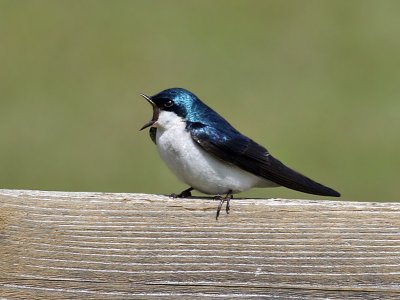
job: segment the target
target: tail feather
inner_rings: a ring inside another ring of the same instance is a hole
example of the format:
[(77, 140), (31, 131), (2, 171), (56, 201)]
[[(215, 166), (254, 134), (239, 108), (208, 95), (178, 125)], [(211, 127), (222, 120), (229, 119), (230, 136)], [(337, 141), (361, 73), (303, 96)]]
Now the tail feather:
[(268, 158), (268, 166), (262, 168), (261, 175), (265, 178), (273, 181), (278, 184), (291, 189), (306, 193), (324, 196), (340, 197), (340, 193), (307, 177), (292, 169), (286, 166), (277, 159), (270, 155)]

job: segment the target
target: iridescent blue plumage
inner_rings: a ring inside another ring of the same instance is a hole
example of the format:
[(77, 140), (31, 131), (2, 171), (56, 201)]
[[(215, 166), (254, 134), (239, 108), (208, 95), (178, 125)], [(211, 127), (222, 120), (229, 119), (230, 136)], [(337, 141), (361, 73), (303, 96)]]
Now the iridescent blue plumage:
[(165, 108), (165, 110), (173, 111), (179, 116), (186, 120), (189, 125), (195, 123), (200, 123), (205, 125), (223, 127), (227, 129), (232, 130), (239, 134), (225, 119), (200, 100), (196, 95), (185, 89), (181, 88), (172, 88), (163, 91), (151, 97), (153, 100), (162, 101), (166, 101), (170, 99), (173, 99), (175, 105), (172, 109)]
[[(190, 134), (191, 138), (207, 153), (221, 161), (227, 164), (233, 165), (251, 174), (285, 187), (307, 193), (328, 196), (340, 196), (340, 194), (332, 189), (314, 181), (307, 177), (291, 169), (272, 156), (266, 149), (249, 138), (243, 135), (232, 126), (221, 116), (205, 104), (195, 95), (189, 91), (181, 88), (171, 88), (163, 91), (149, 98), (154, 108), (158, 110), (156, 115), (158, 116), (158, 111), (168, 111), (173, 113), (180, 117), (186, 124), (186, 129)], [(155, 131), (153, 130), (151, 135), (155, 136)], [(158, 120), (154, 120), (154, 124)]]

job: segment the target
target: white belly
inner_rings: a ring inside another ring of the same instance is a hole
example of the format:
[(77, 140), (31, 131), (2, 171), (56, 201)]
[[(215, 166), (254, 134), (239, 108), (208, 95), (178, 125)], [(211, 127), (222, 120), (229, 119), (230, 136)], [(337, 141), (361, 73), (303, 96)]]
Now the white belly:
[[(224, 194), (231, 190), (235, 193), (241, 192), (249, 189), (255, 186), (275, 186), (272, 182), (268, 182), (233, 165), (225, 163), (204, 151), (191, 137), (189, 132), (185, 131), (185, 123), (180, 118), (179, 122), (175, 122), (166, 127), (158, 126), (157, 130), (156, 141), (159, 154), (172, 172), (182, 181), (188, 185), (201, 192), (207, 194)], [(162, 115), (160, 115), (161, 126), (163, 120)]]

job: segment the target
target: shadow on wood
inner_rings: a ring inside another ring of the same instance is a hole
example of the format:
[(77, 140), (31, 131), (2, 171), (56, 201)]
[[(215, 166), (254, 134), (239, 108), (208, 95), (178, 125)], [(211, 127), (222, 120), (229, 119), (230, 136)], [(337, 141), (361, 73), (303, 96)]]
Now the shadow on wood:
[(307, 299), (320, 298), (357, 299), (400, 298), (400, 203), (370, 203), (269, 199), (231, 200), (231, 215), (221, 214), (219, 221), (215, 221), (215, 210), (219, 202), (207, 199), (173, 199), (163, 196), (139, 194), (76, 193), (9, 190), (0, 190), (0, 298), (55, 299), (71, 298), (102, 299), (157, 298), (242, 298)]

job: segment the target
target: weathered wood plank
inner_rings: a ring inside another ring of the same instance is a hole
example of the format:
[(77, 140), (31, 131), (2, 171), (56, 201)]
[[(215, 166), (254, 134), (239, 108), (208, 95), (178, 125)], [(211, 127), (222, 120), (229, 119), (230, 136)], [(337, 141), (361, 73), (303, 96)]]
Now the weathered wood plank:
[(215, 220), (216, 201), (208, 199), (171, 199), (164, 196), (139, 194), (75, 193), (8, 190), (0, 190), (0, 298), (53, 299), (81, 298), (94, 299), (166, 298), (171, 300), (179, 296), (189, 298), (234, 298), (315, 299), (329, 298), (348, 299), (400, 299), (400, 203), (371, 203), (271, 199), (234, 199), (231, 203), (231, 215), (221, 214), (219, 221)]

